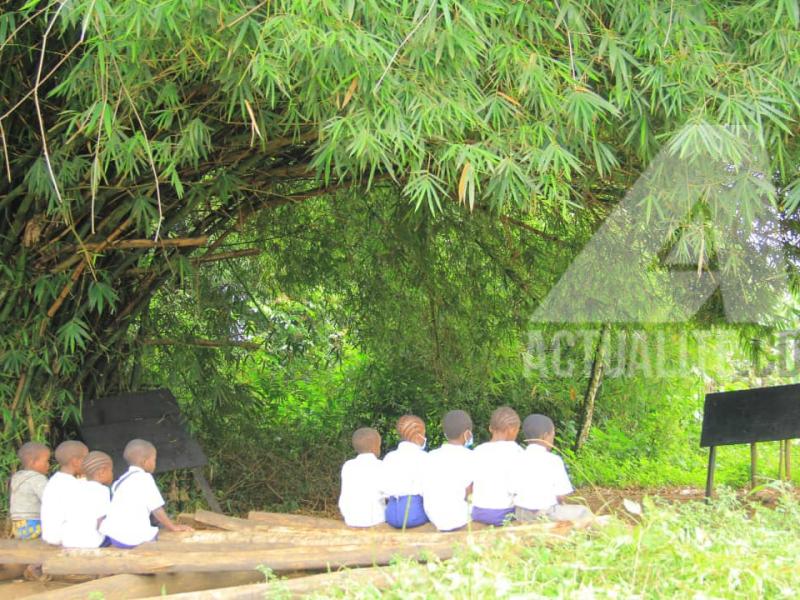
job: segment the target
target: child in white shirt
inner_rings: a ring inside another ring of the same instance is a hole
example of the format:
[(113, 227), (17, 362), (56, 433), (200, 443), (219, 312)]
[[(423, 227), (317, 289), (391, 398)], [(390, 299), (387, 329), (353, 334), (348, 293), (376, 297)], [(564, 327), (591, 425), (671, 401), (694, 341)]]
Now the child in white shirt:
[(381, 443), (380, 433), (372, 428), (364, 427), (355, 431), (352, 437), (352, 444), (358, 456), (345, 462), (341, 474), (341, 492), (338, 505), (346, 524), (351, 527), (371, 527), (385, 522), (385, 500), (380, 489), (382, 464), (379, 458)]
[(397, 449), (387, 454), (383, 461), (383, 492), (388, 498), (386, 506), (386, 521), (390, 526), (400, 529), (413, 528), (429, 522), (423, 507), (422, 486), (422, 479), (428, 456), (424, 449), (426, 445), (425, 424), (420, 418), (414, 415), (404, 415), (398, 420), (397, 429), (401, 439)]
[(513, 479), (517, 461), (523, 450), (516, 442), (520, 427), (520, 418), (511, 407), (503, 406), (495, 410), (491, 416), (489, 429), (492, 434), (492, 441), (479, 445), (473, 452), (473, 465), (474, 471), (472, 520), (490, 525), (501, 526), (514, 514)]
[(425, 513), (439, 531), (452, 531), (465, 527), (469, 520), (469, 507), (467, 498), (471, 491), (473, 479), (472, 452), (469, 448), (473, 442), (472, 428), (473, 424), (470, 415), (462, 410), (452, 410), (443, 417), (443, 430), (448, 441), (437, 449), (429, 453), (427, 467), (423, 483), (423, 499)]
[(168, 531), (192, 531), (190, 527), (173, 523), (164, 510), (164, 501), (152, 476), (156, 466), (157, 455), (156, 448), (149, 442), (139, 439), (133, 439), (126, 445), (123, 456), (129, 465), (129, 470), (112, 485), (112, 500), (106, 517), (100, 525), (100, 533), (108, 537), (112, 546), (125, 549), (132, 548), (142, 543), (156, 540), (159, 529), (150, 524), (150, 514)]
[(44, 490), (42, 498), (41, 515), (42, 539), (49, 544), (58, 545), (62, 544), (63, 529), (67, 516), (67, 510), (74, 500), (78, 492), (78, 481), (76, 477), (82, 475), (82, 461), (88, 453), (88, 448), (80, 441), (64, 441), (56, 448), (55, 457), (60, 466), (60, 470), (51, 476)]
[(87, 479), (78, 481), (78, 490), (74, 497), (72, 504), (68, 509), (63, 529), (62, 546), (70, 548), (95, 548), (109, 545), (105, 540), (105, 536), (99, 532), (99, 525), (107, 514), (110, 506), (111, 499), (109, 486), (113, 480), (113, 463), (111, 457), (105, 453), (98, 451), (93, 451), (88, 453), (82, 464), (82, 470)]
[(21, 446), (17, 454), (23, 468), (12, 475), (9, 486), (10, 494), (9, 512), (12, 523), (13, 536), (18, 539), (36, 539), (41, 537), (41, 506), (44, 489), (48, 483), (47, 474), (49, 469), (50, 449), (43, 444), (35, 442), (27, 442)]
[(546, 415), (534, 414), (526, 417), (522, 427), (528, 446), (517, 462), (515, 486), (515, 515), (518, 521), (528, 521), (544, 518), (554, 521), (579, 521), (588, 519), (593, 516), (590, 510), (584, 506), (563, 504), (563, 498), (574, 491), (565, 468), (563, 460), (551, 451), (555, 437), (554, 422)]

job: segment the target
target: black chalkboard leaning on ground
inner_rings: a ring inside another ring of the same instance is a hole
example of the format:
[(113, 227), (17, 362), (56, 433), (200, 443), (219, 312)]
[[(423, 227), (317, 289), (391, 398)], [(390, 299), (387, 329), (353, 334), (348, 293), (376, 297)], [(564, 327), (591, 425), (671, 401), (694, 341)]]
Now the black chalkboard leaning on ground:
[(131, 392), (88, 401), (83, 404), (80, 436), (91, 449), (104, 451), (113, 458), (115, 477), (119, 477), (127, 469), (122, 453), (128, 441), (135, 438), (145, 439), (153, 443), (158, 450), (157, 473), (186, 468), (191, 469), (197, 483), (210, 507), (218, 513), (222, 510), (201, 470), (207, 463), (207, 459), (200, 445), (187, 432), (180, 413), (180, 409), (173, 394), (167, 389)]
[(789, 385), (706, 394), (700, 447), (710, 447), (706, 489), (706, 497), (710, 498), (713, 488), (717, 446), (748, 443), (751, 447), (751, 485), (755, 487), (757, 460), (756, 442), (781, 441), (779, 478), (783, 472), (788, 480), (790, 476), (790, 440), (800, 437), (800, 384)]

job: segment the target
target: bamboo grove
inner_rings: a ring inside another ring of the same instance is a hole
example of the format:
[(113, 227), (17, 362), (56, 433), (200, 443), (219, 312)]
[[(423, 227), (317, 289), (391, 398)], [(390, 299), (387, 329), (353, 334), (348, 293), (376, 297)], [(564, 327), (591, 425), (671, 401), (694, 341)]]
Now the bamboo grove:
[(0, 9), (0, 383), (4, 443), (47, 433), (54, 419), (65, 423), (76, 417), (81, 398), (120, 387), (120, 358), (131, 351), (137, 324), (159, 287), (207, 262), (236, 259), (223, 244), (259, 213), (335, 194), (392, 194), (430, 219), (458, 204), (466, 215), (480, 213), (551, 243), (578, 239), (606, 214), (664, 143), (672, 138), (675, 152), (690, 154), (726, 142), (711, 135), (712, 125), (752, 129), (773, 163), (777, 205), (791, 228), (799, 199), (797, 127), (800, 110), (800, 11), (795, 0), (744, 2), (643, 1), (367, 0), (165, 0), (5, 0)]

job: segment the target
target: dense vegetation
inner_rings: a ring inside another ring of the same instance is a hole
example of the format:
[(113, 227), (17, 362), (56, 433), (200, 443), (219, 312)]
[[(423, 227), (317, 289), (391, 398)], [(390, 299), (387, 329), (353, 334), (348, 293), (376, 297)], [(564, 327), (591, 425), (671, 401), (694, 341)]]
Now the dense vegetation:
[[(745, 161), (737, 137), (747, 128), (754, 147), (768, 157), (771, 181), (761, 187), (781, 226), (780, 245), (794, 258), (798, 207), (796, 122), (800, 113), (800, 12), (794, 0), (739, 2), (513, 2), (465, 0), (193, 2), (11, 0), (0, 15), (0, 396), (3, 419), (0, 470), (13, 468), (12, 447), (30, 437), (56, 440), (75, 425), (82, 398), (147, 386), (170, 385), (212, 458), (214, 482), (234, 510), (256, 503), (321, 508), (330, 500), (350, 429), (368, 423), (381, 427), (390, 445), (392, 419), (412, 409), (434, 423), (445, 407), (466, 407), (482, 425), (496, 404), (550, 412), (558, 420), (567, 454), (585, 421), (582, 405), (593, 369), (578, 346), (570, 351), (581, 367), (566, 376), (526, 369), (524, 361), (532, 313), (581, 247), (662, 148), (683, 159), (731, 165)], [(731, 347), (718, 353), (690, 340), (687, 351), (707, 359), (662, 375), (630, 368), (602, 380), (593, 433), (573, 464), (576, 478), (597, 483), (697, 483), (703, 457), (696, 449), (700, 400), (705, 390), (782, 380), (762, 369), (775, 360), (770, 335), (794, 325), (793, 302), (765, 327), (741, 325), (722, 331)], [(720, 240), (707, 232), (713, 205), (706, 201), (672, 240), (689, 240), (683, 252), (700, 272), (717, 268)], [(684, 333), (724, 324), (724, 314), (717, 296), (691, 322), (672, 329), (648, 325), (635, 331), (665, 334), (665, 361), (680, 365)], [(606, 326), (615, 349), (626, 329)]]

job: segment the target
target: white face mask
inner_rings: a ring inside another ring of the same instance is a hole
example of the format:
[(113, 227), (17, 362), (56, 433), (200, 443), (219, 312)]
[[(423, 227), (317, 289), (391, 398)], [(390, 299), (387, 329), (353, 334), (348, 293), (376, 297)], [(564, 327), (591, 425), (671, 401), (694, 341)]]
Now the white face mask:
[(421, 445), (420, 446), (422, 450), (425, 450), (427, 446), (427, 438), (423, 436)]
[(474, 443), (474, 437), (471, 431), (469, 437), (465, 439), (464, 446), (468, 448), (472, 447)]

